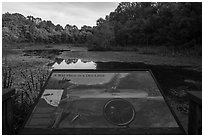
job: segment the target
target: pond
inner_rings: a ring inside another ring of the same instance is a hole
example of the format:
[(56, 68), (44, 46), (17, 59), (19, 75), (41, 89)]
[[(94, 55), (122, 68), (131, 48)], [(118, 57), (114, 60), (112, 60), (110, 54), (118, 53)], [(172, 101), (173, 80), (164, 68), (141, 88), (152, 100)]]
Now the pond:
[(53, 65), (52, 66), (53, 69), (96, 69), (97, 64), (95, 62), (91, 61), (83, 61), (80, 59), (69, 59), (65, 60), (60, 58), (55, 58), (55, 61)]
[[(153, 73), (164, 91), (179, 87), (179, 90), (201, 90), (201, 86), (200, 84), (202, 80), (202, 73), (196, 71), (185, 69), (189, 66), (177, 66), (157, 65), (148, 65), (143, 63), (129, 62), (100, 62), (86, 61), (79, 59), (69, 59), (55, 58), (55, 62), (48, 65), (52, 66), (52, 69), (85, 69), (106, 70), (135, 70), (140, 69), (138, 70), (146, 69), (150, 69)], [(168, 94), (167, 91), (166, 94)]]

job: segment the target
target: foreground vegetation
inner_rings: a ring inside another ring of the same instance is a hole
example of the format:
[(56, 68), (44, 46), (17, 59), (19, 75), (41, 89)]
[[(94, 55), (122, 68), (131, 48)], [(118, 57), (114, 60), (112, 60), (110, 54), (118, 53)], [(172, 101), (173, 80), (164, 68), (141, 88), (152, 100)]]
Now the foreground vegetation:
[(3, 48), (2, 71), (2, 88), (15, 88), (15, 93), (12, 97), (14, 105), (13, 106), (14, 117), (13, 130), (12, 128), (13, 134), (17, 134), (17, 133), (22, 126), (23, 123), (31, 107), (35, 101), (45, 82), (50, 72), (49, 68), (43, 67), (42, 65), (42, 61), (35, 59), (29, 58), (25, 60), (20, 56), (21, 52), (10, 49), (7, 49)]
[(30, 109), (30, 108), (34, 103), (39, 93), (42, 89), (47, 78), (49, 74), (49, 71), (47, 70), (42, 69), (38, 68), (25, 70), (20, 69), (16, 70), (7, 66), (3, 66), (3, 77), (2, 75), (3, 81), (2, 79), (3, 84), (3, 88), (15, 88), (15, 93), (13, 97), (12, 96), (14, 105), (13, 107), (14, 117), (14, 123), (12, 131), (15, 133), (20, 129)]

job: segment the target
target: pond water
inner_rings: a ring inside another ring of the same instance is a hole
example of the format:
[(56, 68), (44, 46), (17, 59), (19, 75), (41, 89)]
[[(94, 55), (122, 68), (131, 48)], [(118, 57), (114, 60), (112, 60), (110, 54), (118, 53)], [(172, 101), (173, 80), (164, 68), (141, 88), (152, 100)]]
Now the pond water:
[(97, 64), (95, 62), (91, 61), (87, 62), (88, 61), (83, 61), (80, 59), (69, 59), (65, 60), (58, 58), (57, 59), (56, 57), (55, 62), (52, 66), (53, 69), (96, 69)]
[[(129, 62), (100, 62), (86, 61), (79, 59), (67, 59), (65, 60), (61, 58), (56, 58), (54, 63), (48, 65), (52, 65), (52, 69), (84, 69), (109, 70), (135, 70), (140, 69), (138, 70), (145, 69), (150, 69), (153, 73), (156, 78), (164, 91), (165, 91), (169, 90), (173, 88), (176, 89), (178, 86), (179, 90), (201, 90), (202, 86), (202, 84), (200, 84), (202, 80), (202, 73), (196, 71), (185, 69), (190, 66), (177, 66), (157, 65), (148, 65), (143, 63)], [(169, 94), (169, 91), (164, 93)]]
[[(107, 62), (102, 62), (86, 61), (79, 58), (68, 59), (64, 60), (63, 58), (59, 58), (56, 56), (60, 54), (65, 50), (60, 50), (50, 49), (48, 50), (28, 50), (24, 51), (26, 56), (27, 55), (32, 56), (32, 55), (36, 55), (56, 60), (52, 63), (48, 64), (48, 66), (51, 66), (53, 70), (54, 69), (91, 69), (102, 70), (106, 69), (111, 70), (140, 69), (151, 69), (151, 70), (161, 86), (164, 91), (167, 91), (171, 89), (174, 89), (173, 93), (174, 92), (190, 90), (202, 90), (202, 72), (198, 72), (193, 70), (189, 70), (190, 66), (178, 66), (156, 65), (151, 65), (138, 62), (115, 62), (111, 61)], [(169, 94), (169, 92), (165, 92), (167, 93)]]

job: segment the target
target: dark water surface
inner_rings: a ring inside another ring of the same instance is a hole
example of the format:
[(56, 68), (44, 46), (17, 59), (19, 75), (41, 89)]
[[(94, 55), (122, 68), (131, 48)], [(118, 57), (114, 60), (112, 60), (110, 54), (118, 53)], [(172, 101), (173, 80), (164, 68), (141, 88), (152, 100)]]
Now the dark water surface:
[(182, 90), (201, 90), (202, 86), (196, 83), (201, 83), (202, 79), (202, 74), (203, 73), (192, 70), (184, 69), (190, 66), (177, 66), (157, 65), (148, 65), (143, 63), (129, 62), (102, 62), (84, 61), (80, 59), (69, 59), (65, 60), (60, 58), (56, 58), (54, 63), (48, 65), (51, 65), (53, 69), (86, 69), (107, 70), (107, 69), (114, 70), (126, 70), (147, 69), (151, 69), (151, 70), (162, 88), (167, 96), (169, 93), (164, 91), (170, 90), (170, 89), (179, 87), (181, 91)]
[[(173, 88), (176, 89), (174, 88), (180, 87), (180, 89), (187, 90), (201, 90), (201, 86), (197, 85), (199, 84), (194, 84), (197, 82), (201, 82), (202, 80), (202, 73), (200, 72), (184, 69), (188, 66), (176, 66), (156, 65), (149, 65), (142, 63), (138, 63), (132, 62), (134, 63), (114, 62), (97, 62), (97, 69), (150, 69), (153, 73), (160, 85), (167, 96), (168, 92), (165, 92)], [(191, 81), (192, 82), (187, 82), (187, 81)]]

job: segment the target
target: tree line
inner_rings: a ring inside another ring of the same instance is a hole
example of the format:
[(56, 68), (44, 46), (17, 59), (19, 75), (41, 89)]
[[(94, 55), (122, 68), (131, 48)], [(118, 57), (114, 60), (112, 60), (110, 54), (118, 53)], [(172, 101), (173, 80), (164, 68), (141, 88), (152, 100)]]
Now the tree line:
[(85, 43), (87, 40), (92, 34), (92, 27), (84, 25), (79, 29), (74, 24), (73, 26), (68, 24), (63, 28), (60, 24), (54, 25), (51, 21), (47, 21), (43, 20), (40, 18), (36, 18), (32, 16), (29, 16), (25, 17), (22, 15), (18, 13), (10, 14), (11, 13), (6, 13), (2, 15), (2, 32), (3, 40), (5, 41), (16, 42), (20, 43), (23, 42), (44, 43)]
[(95, 47), (100, 46), (104, 48), (107, 48), (111, 46), (156, 46), (161, 45), (170, 47), (185, 48), (190, 48), (194, 46), (202, 46), (202, 3), (196, 2), (175, 3), (169, 2), (154, 3), (150, 2), (121, 2), (115, 10), (115, 11), (110, 13), (105, 19), (101, 18), (97, 20), (97, 27), (93, 31), (93, 43), (95, 43)]
[(19, 42), (32, 42), (55, 43), (88, 43), (89, 46), (94, 49), (108, 49), (111, 47), (124, 47), (147, 46), (156, 46), (161, 45), (170, 47), (185, 48), (189, 48), (202, 45), (202, 2), (130, 2), (120, 2), (116, 9), (104, 18), (99, 18), (96, 22), (96, 26), (92, 27), (88, 26), (83, 26), (80, 30), (74, 25), (72, 26), (68, 24), (63, 28), (61, 25), (55, 25), (50, 21), (43, 21), (39, 18), (35, 18), (29, 15), (26, 19), (23, 15), (17, 13), (13, 14), (6, 13), (2, 15), (3, 21), (3, 38)]

